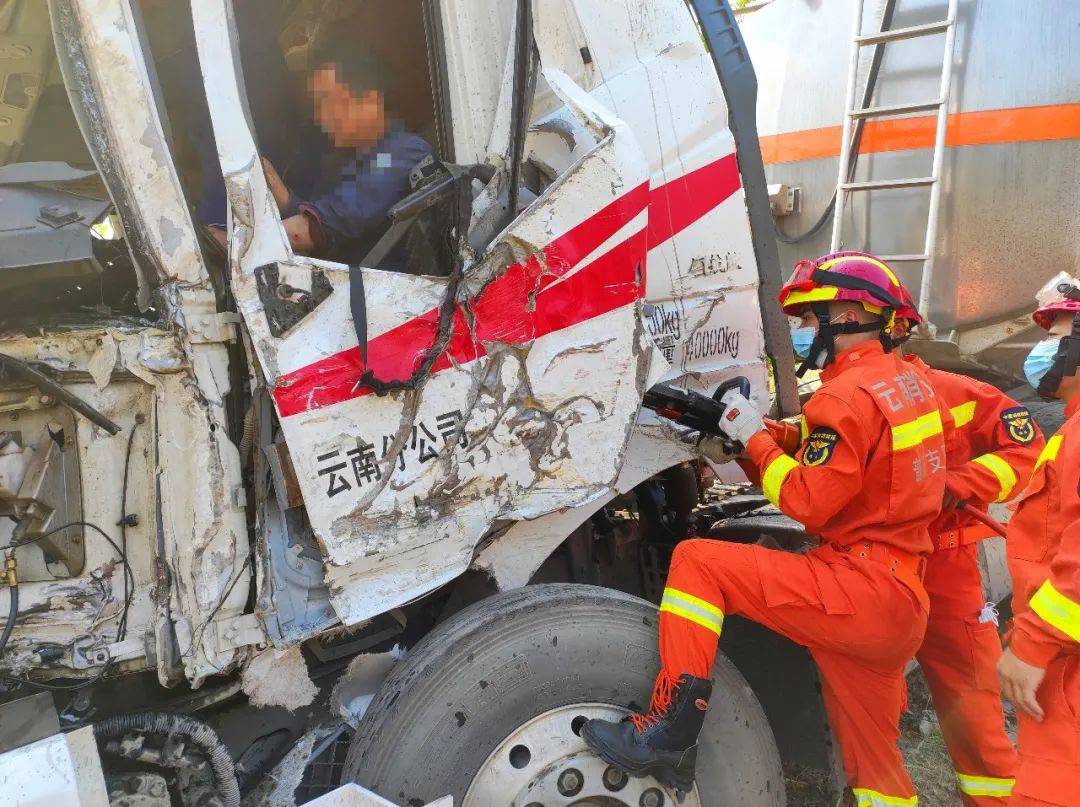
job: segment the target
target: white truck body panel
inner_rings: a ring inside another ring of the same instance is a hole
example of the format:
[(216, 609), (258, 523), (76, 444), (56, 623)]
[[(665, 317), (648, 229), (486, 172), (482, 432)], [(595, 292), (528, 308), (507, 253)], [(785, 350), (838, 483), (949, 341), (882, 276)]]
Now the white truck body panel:
[[(761, 404), (767, 402), (756, 270), (731, 136), (717, 76), (688, 10), (680, 2), (619, 4), (549, 0), (535, 4), (534, 28), (544, 82), (537, 103), (567, 110), (587, 148), (576, 143), (562, 174), (465, 272), (453, 334), (444, 355), (416, 388), (378, 397), (358, 385), (364, 368), (395, 380), (407, 376), (434, 342), (438, 311), (448, 280), (362, 269), (368, 317), (368, 364), (363, 364), (349, 309), (348, 269), (291, 255), (266, 186), (244, 108), (236, 61), (229, 56), (228, 4), (209, 0), (192, 5), (204, 78), (232, 211), (233, 291), (276, 406), (311, 523), (326, 560), (326, 577), (336, 614), (349, 625), (401, 605), (451, 580), (468, 567), (478, 543), (501, 521), (524, 522), (580, 507), (580, 521), (614, 493), (646, 381), (680, 377), (709, 390), (726, 375), (748, 374)], [(452, 2), (443, 7), (457, 157), (507, 161), (514, 10), (485, 3)], [(280, 336), (273, 336), (258, 292), (257, 270), (272, 263), (292, 287), (308, 290), (323, 276), (333, 291), (313, 311)], [(652, 474), (689, 455), (680, 447), (656, 453)], [(654, 341), (670, 368), (649, 373), (654, 347)], [(584, 67), (579, 36), (593, 55), (596, 71)], [(647, 315), (634, 286), (644, 280)], [(556, 278), (542, 280), (538, 258)], [(533, 131), (525, 147), (544, 148)], [(642, 430), (666, 429), (647, 418)]]
[(20, 807), (54, 807), (58, 805), (77, 805), (81, 807), (107, 807), (109, 801), (92, 726), (88, 726), (65, 734), (55, 734), (0, 755), (0, 780), (3, 784), (5, 802)]

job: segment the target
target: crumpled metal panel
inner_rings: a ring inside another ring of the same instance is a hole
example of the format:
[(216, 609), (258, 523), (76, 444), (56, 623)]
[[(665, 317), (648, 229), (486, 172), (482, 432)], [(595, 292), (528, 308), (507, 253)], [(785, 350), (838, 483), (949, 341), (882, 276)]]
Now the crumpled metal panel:
[[(553, 2), (536, 5), (536, 37), (542, 60), (546, 109), (553, 96), (576, 117), (576, 132), (594, 145), (576, 150), (557, 180), (468, 272), (456, 301), (449, 339), (426, 375), (407, 389), (376, 397), (359, 380), (367, 369), (383, 380), (407, 378), (434, 345), (447, 280), (363, 270), (367, 313), (367, 356), (360, 355), (349, 314), (347, 273), (342, 267), (290, 255), (243, 110), (242, 83), (234, 73), (226, 5), (218, 0), (193, 7), (203, 73), (214, 78), (207, 95), (232, 209), (233, 289), (273, 395), (311, 522), (325, 556), (332, 603), (344, 621), (354, 622), (415, 598), (458, 575), (467, 565), (479, 540), (504, 520), (529, 521), (568, 507), (584, 512), (614, 491), (643, 390), (653, 369), (702, 389), (736, 373), (751, 376), (757, 400), (767, 402), (756, 270), (734, 151), (718, 80), (686, 7), (674, 0), (658, 3)], [(312, 291), (317, 266), (333, 289), (314, 309), (274, 336), (259, 298), (256, 273), (276, 264), (279, 282)], [(504, 64), (509, 45), (501, 28), (487, 41), (470, 43)], [(500, 83), (491, 76), (484, 108), (509, 86), (505, 70)], [(455, 109), (455, 131), (470, 131), (469, 106)], [(495, 114), (488, 145), (501, 143), (505, 120)], [(572, 61), (588, 52), (598, 68), (584, 71)], [(654, 473), (684, 451), (658, 453)], [(674, 438), (653, 421), (643, 424), (669, 444)], [(592, 93), (583, 92), (568, 75), (587, 77)], [(639, 300), (644, 293), (655, 305), (643, 312)], [(448, 59), (461, 44), (449, 36)], [(566, 11), (581, 24), (562, 25)], [(484, 138), (472, 132), (473, 152)]]
[[(384, 380), (406, 378), (433, 346), (447, 281), (364, 269), (369, 339), (364, 363), (349, 318), (346, 272), (327, 269), (333, 294), (281, 339), (271, 336), (251, 278), (242, 272), (233, 287), (270, 384), (313, 529), (326, 555), (333, 607), (350, 624), (413, 599), (464, 572), (478, 542), (496, 520), (533, 518), (560, 508), (579, 506), (612, 490), (646, 382), (652, 351), (639, 310), (645, 275), (647, 185), (644, 159), (630, 132), (561, 74), (549, 75), (566, 100), (604, 139), (521, 216), (469, 273), (457, 300), (449, 342), (427, 376), (413, 388), (378, 397), (358, 383), (365, 369)], [(302, 288), (311, 284), (310, 268), (278, 264)]]
[[(218, 338), (205, 336), (216, 317), (216, 300), (172, 157), (157, 102), (156, 80), (149, 68), (141, 36), (138, 4), (129, 0), (49, 0), (59, 60), (80, 127), (124, 224), (125, 237), (136, 258), (155, 274), (162, 319), (177, 328), (178, 375), (155, 375), (156, 382), (173, 389), (156, 415), (160, 441), (157, 447), (164, 557), (171, 570), (168, 612), (177, 635), (187, 678), (197, 684), (207, 675), (222, 671), (242, 656), (234, 649), (219, 650), (209, 623), (241, 614), (247, 599), (249, 546), (238, 451), (227, 435), (224, 400), (229, 390), (228, 355)], [(173, 358), (160, 354), (147, 359), (168, 371)]]
[[(759, 280), (732, 136), (727, 126), (727, 108), (713, 63), (685, 4), (677, 0), (655, 0), (614, 4), (596, 0), (549, 0), (535, 5), (535, 33), (543, 64), (581, 72), (581, 50), (586, 47), (594, 63), (584, 68), (593, 89), (638, 136), (650, 170), (646, 330), (668, 364), (657, 368), (656, 378), (710, 393), (722, 381), (736, 374), (750, 378), (753, 399), (764, 411), (770, 402), (759, 300)], [(484, 547), (472, 564), (487, 572), (502, 589), (525, 585), (546, 557), (604, 502), (598, 502), (515, 524)], [(673, 464), (691, 459), (696, 454), (679, 442), (679, 430), (644, 409), (626, 450), (616, 489), (621, 493)], [(531, 145), (547, 161), (553, 140), (534, 124)], [(714, 469), (724, 477), (742, 476), (736, 465)]]

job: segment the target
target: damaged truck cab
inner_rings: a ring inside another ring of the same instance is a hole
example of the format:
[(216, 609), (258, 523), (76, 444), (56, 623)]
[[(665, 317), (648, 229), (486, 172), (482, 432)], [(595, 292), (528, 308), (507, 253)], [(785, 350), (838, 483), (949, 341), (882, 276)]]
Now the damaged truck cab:
[[(11, 688), (54, 680), (105, 682), (155, 674), (159, 689), (146, 706), (168, 712), (171, 693), (250, 674), (261, 654), (300, 651), (316, 666), (400, 645), (408, 650), (366, 711), (350, 713), (355, 730), (345, 774), (396, 803), (418, 803), (450, 793), (467, 804), (567, 803), (592, 792), (633, 805), (654, 782), (613, 783), (575, 734), (580, 718), (615, 713), (646, 693), (656, 668), (654, 609), (627, 594), (654, 599), (672, 546), (686, 535), (700, 491), (699, 462), (678, 428), (640, 408), (645, 389), (662, 380), (709, 393), (729, 377), (746, 376), (758, 405), (791, 415), (796, 405), (786, 321), (774, 307), (779, 267), (763, 225), (771, 227), (753, 124), (753, 76), (726, 3), (673, 0), (418, 0), (386, 6), (369, 0), (264, 4), (227, 0), (53, 0), (12, 4), (7, 37), (36, 26), (35, 48), (56, 46), (39, 72), (64, 89), (87, 152), (83, 171), (62, 153), (24, 161), (25, 135), (0, 166), (0, 200), (37, 239), (4, 254), (2, 281), (16, 300), (4, 305), (0, 407), (0, 543), (17, 564), (19, 612), (0, 662)], [(428, 134), (438, 158), (418, 171), (369, 261), (347, 265), (293, 253), (266, 177), (266, 75), (244, 46), (267, 21), (289, 64), (325, 28), (357, 23), (359, 40), (411, 58), (395, 77), (413, 125)], [(696, 798), (700, 804), (783, 804), (777, 742), (746, 681), (769, 640), (757, 638), (738, 665), (716, 665), (732, 712), (711, 718)], [(218, 171), (228, 202), (227, 255), (218, 251), (195, 210)], [(378, 257), (397, 244), (408, 245), (408, 271), (380, 268)], [(64, 264), (44, 254), (59, 239), (68, 239)], [(567, 769), (585, 782), (568, 795)], [(86, 411), (74, 411), (57, 391), (76, 397)]]

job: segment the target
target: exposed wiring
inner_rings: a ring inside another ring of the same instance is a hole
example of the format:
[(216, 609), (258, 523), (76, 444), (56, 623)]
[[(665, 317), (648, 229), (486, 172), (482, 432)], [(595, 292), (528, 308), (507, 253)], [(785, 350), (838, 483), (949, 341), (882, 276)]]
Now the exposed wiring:
[(110, 752), (130, 758), (139, 758), (127, 754), (120, 743), (121, 739), (129, 734), (143, 732), (170, 736), (178, 735), (187, 739), (187, 744), (198, 749), (207, 760), (217, 793), (218, 801), (225, 807), (240, 807), (240, 792), (236, 776), (236, 766), (227, 747), (212, 728), (204, 722), (190, 716), (156, 712), (147, 712), (114, 716), (94, 724), (94, 737)]
[[(133, 572), (127, 556), (126, 528), (128, 524), (127, 495), (131, 453), (136, 429), (143, 421), (138, 417), (129, 432), (125, 456), (121, 502), (121, 541), (119, 545), (102, 529), (94, 523), (86, 521), (73, 521), (54, 528), (34, 537), (21, 540), (8, 551), (12, 551), (19, 546), (34, 543), (45, 539), (56, 533), (74, 526), (87, 527), (99, 533), (118, 554), (123, 565), (123, 606), (117, 626), (117, 643), (126, 637), (129, 611), (135, 588)], [(48, 684), (17, 676), (2, 674), (2, 679), (52, 691), (59, 691), (79, 689), (99, 681), (112, 666), (111, 661), (104, 665), (96, 676), (88, 680), (69, 685)], [(18, 615), (18, 586), (16, 581), (9, 585), (10, 597), (9, 616), (0, 636), (0, 656), (6, 646)], [(13, 570), (9, 577), (14, 578)], [(9, 560), (15, 561), (12, 555)]]
[[(125, 590), (133, 593), (134, 587), (133, 575), (126, 554), (116, 542), (94, 523), (83, 521), (75, 521), (67, 523), (34, 537), (22, 540), (19, 545), (24, 545), (42, 540), (60, 531), (73, 526), (81, 526), (88, 527), (98, 532), (120, 556), (124, 568)], [(0, 678), (27, 686), (50, 691), (67, 691), (81, 689), (99, 682), (114, 664), (110, 659), (93, 678), (72, 684), (54, 684), (36, 681), (20, 676), (0, 673)], [(130, 604), (130, 593), (125, 597), (124, 610), (120, 619), (126, 621), (127, 609)], [(126, 587), (130, 581), (130, 590)]]
[[(127, 544), (126, 529), (128, 525), (127, 499), (128, 481), (131, 455), (135, 432), (142, 421), (141, 416), (137, 416), (130, 430), (127, 442), (124, 466), (121, 499), (121, 517), (119, 522), (121, 539), (120, 538), (121, 552), (127, 566), (126, 556)], [(128, 574), (124, 575), (124, 609), (117, 628), (117, 641), (119, 642), (126, 638), (129, 605), (134, 592), (133, 577), (131, 591), (129, 591)]]
[(243, 575), (251, 560), (251, 554), (245, 557), (242, 565), (235, 575), (219, 600), (208, 616), (191, 634), (191, 640), (186, 650), (181, 655), (181, 657), (187, 657), (201, 638), (206, 628), (210, 624), (217, 613), (228, 599), (239, 580)]
[(0, 674), (0, 679), (16, 682), (23, 685), (50, 691), (68, 691), (81, 689), (98, 683), (113, 666), (113, 662), (109, 660), (93, 678), (72, 684), (54, 684), (32, 680), (24, 677), (7, 674)]
[(246, 556), (240, 569), (232, 580), (217, 604), (206, 619), (206, 622), (210, 622), (227, 600), (248, 566), (251, 560), (251, 555)]
[(17, 619), (19, 594), (18, 581), (15, 575), (14, 558), (9, 549), (5, 551), (5, 574), (7, 578), (9, 597), (9, 608), (8, 617), (0, 636), (0, 656), (2, 656)]
[(96, 530), (117, 553), (123, 565), (125, 586), (125, 593), (123, 609), (119, 624), (126, 626), (127, 616), (134, 590), (134, 579), (132, 570), (125, 551), (102, 529), (92, 522), (84, 521), (72, 521), (56, 527), (41, 534), (21, 540), (16, 546), (20, 546), (41, 541), (56, 533), (73, 526), (81, 526)]
[(790, 235), (781, 230), (778, 223), (774, 218), (774, 231), (776, 239), (786, 244), (797, 244), (815, 237), (832, 219), (836, 201), (836, 192), (834, 191), (832, 197), (818, 220), (805, 232), (795, 235)]

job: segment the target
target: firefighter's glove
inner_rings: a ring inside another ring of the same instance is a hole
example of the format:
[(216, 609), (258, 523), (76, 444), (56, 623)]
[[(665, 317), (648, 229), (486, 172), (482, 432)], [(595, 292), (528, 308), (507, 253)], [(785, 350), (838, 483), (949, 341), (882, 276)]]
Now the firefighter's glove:
[(754, 435), (764, 429), (764, 421), (763, 417), (754, 404), (737, 390), (730, 390), (720, 399), (725, 409), (719, 420), (719, 426), (722, 432), (732, 441), (745, 446)]

